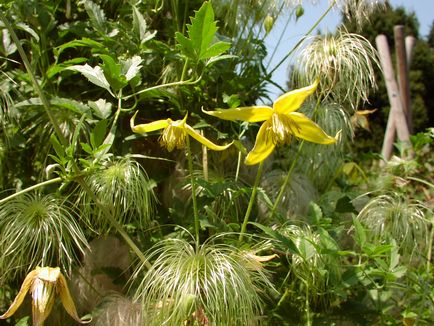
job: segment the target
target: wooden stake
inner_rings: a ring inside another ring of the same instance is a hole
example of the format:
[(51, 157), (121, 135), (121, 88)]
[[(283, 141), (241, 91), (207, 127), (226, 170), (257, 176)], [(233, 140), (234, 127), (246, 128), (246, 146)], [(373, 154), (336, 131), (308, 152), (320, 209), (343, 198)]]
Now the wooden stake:
[(395, 140), (395, 131), (397, 132), (399, 140), (406, 143), (406, 147), (410, 147), (410, 134), (408, 128), (406, 117), (403, 110), (398, 85), (395, 78), (390, 52), (386, 36), (382, 35), (378, 35), (376, 38), (376, 42), (380, 57), (380, 61), (383, 72), (385, 78), (387, 91), (391, 108), (387, 124), (382, 151), (382, 156), (386, 161), (390, 159), (392, 153), (394, 140)]

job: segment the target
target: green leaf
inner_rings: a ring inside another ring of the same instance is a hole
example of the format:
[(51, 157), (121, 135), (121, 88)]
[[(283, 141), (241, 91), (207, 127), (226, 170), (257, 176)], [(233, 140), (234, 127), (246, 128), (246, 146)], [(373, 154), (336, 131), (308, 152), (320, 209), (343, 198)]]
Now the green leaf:
[(88, 101), (89, 108), (90, 107), (93, 111), (93, 112), (98, 118), (102, 119), (106, 119), (111, 116), (112, 108), (112, 104), (104, 99), (100, 99), (96, 101)]
[(196, 60), (196, 56), (194, 48), (193, 43), (190, 39), (186, 37), (182, 34), (179, 32), (175, 32), (175, 37), (179, 45), (181, 51), (185, 56), (194, 59), (192, 60)]
[(7, 29), (3, 29), (2, 32), (2, 41), (0, 45), (0, 49), (1, 48), (3, 53), (6, 57), (14, 53), (17, 49), (15, 43), (11, 42), (10, 34), (8, 30)]
[(358, 245), (362, 248), (365, 246), (367, 239), (366, 230), (357, 218), (353, 218), (353, 225), (355, 229), (355, 239)]
[(229, 49), (231, 45), (230, 43), (226, 42), (219, 41), (219, 42), (213, 44), (204, 51), (203, 53), (201, 52), (199, 59), (202, 60), (209, 59), (207, 58), (215, 57), (223, 53)]
[(293, 241), (290, 238), (286, 237), (277, 231), (276, 231), (269, 227), (255, 222), (249, 222), (249, 224), (256, 226), (268, 235), (281, 243), (284, 247), (284, 249), (289, 251), (290, 253), (300, 255), (300, 253), (297, 247)]
[(134, 57), (124, 60), (120, 60), (121, 72), (121, 73), (125, 78), (128, 82), (129, 81), (138, 75), (140, 70), (143, 66), (141, 64), (143, 60), (140, 56), (132, 56)]
[(50, 141), (57, 155), (60, 159), (64, 159), (65, 157), (65, 152), (63, 147), (55, 134), (52, 134), (50, 138)]
[(107, 30), (106, 27), (107, 22), (104, 11), (100, 8), (100, 6), (93, 2), (89, 0), (81, 0), (81, 3), (84, 4), (85, 9), (89, 17), (91, 23), (94, 28), (98, 31), (102, 33), (106, 33)]
[(136, 6), (132, 6), (133, 14), (133, 27), (134, 31), (138, 34), (140, 40), (140, 44), (143, 44), (148, 41), (152, 39), (156, 35), (156, 31), (152, 32), (148, 32), (147, 24), (144, 18), (137, 8)]
[(85, 47), (89, 47), (92, 49), (92, 53), (107, 53), (107, 50), (105, 46), (101, 43), (88, 38), (83, 38), (80, 40), (74, 40), (63, 44), (55, 48), (54, 51), (56, 58), (58, 58), (62, 52), (66, 49), (70, 48)]
[(191, 24), (187, 25), (188, 38), (180, 33), (176, 33), (175, 37), (179, 44), (182, 53), (196, 62), (201, 60), (204, 61), (204, 60), (218, 56), (230, 48), (230, 43), (222, 42), (213, 43), (217, 30), (217, 25), (214, 19), (214, 12), (212, 6), (209, 2), (204, 2), (198, 11), (195, 12), (195, 16), (191, 20)]
[(105, 135), (106, 135), (107, 127), (107, 120), (100, 120), (95, 126), (91, 133), (90, 138), (90, 143), (91, 141), (92, 148), (96, 149), (97, 148), (103, 143)]
[(66, 68), (66, 69), (79, 72), (83, 75), (92, 83), (107, 90), (113, 97), (115, 97), (113, 93), (111, 92), (110, 85), (106, 78), (102, 69), (98, 66), (94, 67), (94, 68), (87, 64), (83, 65), (76, 65)]
[(102, 54), (100, 57), (104, 63), (102, 66), (103, 71), (106, 78), (112, 89), (117, 90), (121, 89), (127, 85), (128, 83), (125, 77), (121, 72), (121, 66), (113, 57), (108, 55)]

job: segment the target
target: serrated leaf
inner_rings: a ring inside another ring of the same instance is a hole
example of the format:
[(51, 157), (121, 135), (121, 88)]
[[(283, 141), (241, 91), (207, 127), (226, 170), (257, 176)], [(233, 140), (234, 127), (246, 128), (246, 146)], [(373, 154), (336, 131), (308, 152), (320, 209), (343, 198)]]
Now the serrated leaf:
[(66, 68), (66, 69), (79, 72), (85, 76), (90, 82), (109, 91), (112, 96), (114, 96), (110, 89), (110, 85), (105, 76), (102, 69), (98, 66), (94, 67), (94, 68), (87, 64), (83, 65), (76, 65)]
[(79, 57), (78, 58), (74, 58), (70, 60), (67, 60), (59, 64), (54, 64), (48, 68), (47, 72), (46, 73), (47, 78), (51, 79), (52, 78), (56, 75), (64, 70), (68, 67), (72, 65), (75, 65), (87, 62), (87, 58)]
[(195, 12), (195, 16), (191, 20), (191, 24), (187, 25), (188, 38), (177, 32), (175, 36), (184, 55), (194, 60), (194, 61), (205, 60), (219, 55), (229, 49), (230, 44), (226, 42), (221, 42), (213, 43), (217, 30), (217, 25), (214, 19), (214, 12), (212, 6), (209, 2), (204, 2), (198, 11)]
[(121, 66), (112, 56), (103, 54), (99, 56), (103, 61), (102, 69), (106, 78), (112, 89), (117, 90), (121, 89), (128, 84), (125, 77), (121, 72)]
[(112, 110), (112, 104), (104, 99), (100, 99), (96, 101), (88, 101), (88, 103), (89, 107), (93, 110), (94, 114), (99, 118), (104, 119), (108, 118), (111, 114)]
[(129, 81), (135, 77), (139, 72), (142, 67), (141, 64), (143, 60), (140, 56), (132, 56), (134, 57), (125, 60), (121, 60), (120, 62), (121, 68), (121, 72), (125, 77), (127, 81)]
[(14, 53), (17, 49), (15, 43), (11, 42), (11, 40), (9, 32), (7, 29), (3, 29), (2, 32), (2, 46), (3, 52), (6, 57)]
[(98, 31), (102, 33), (106, 33), (106, 23), (107, 23), (104, 11), (102, 10), (100, 6), (93, 2), (89, 0), (83, 0), (79, 3), (83, 4), (88, 15), (91, 23), (94, 28)]
[(195, 60), (196, 56), (194, 48), (193, 43), (189, 38), (185, 37), (182, 33), (176, 31), (175, 36), (175, 37), (178, 43), (182, 53), (186, 56)]
[(188, 33), (189, 37), (192, 41), (194, 48), (197, 52), (199, 59), (203, 54), (207, 50), (211, 43), (217, 30), (216, 22), (214, 20), (214, 13), (211, 4), (208, 2), (204, 2), (200, 8), (195, 14), (195, 17), (191, 19), (191, 24), (187, 25)]
[(199, 59), (202, 60), (209, 59), (207, 58), (215, 57), (225, 52), (230, 48), (231, 44), (227, 42), (223, 42), (221, 41), (216, 43), (215, 43), (208, 47), (203, 53), (201, 52)]
[(139, 11), (136, 6), (132, 6), (133, 10), (133, 28), (138, 35), (140, 40), (140, 44), (142, 44), (150, 40), (156, 35), (156, 31), (152, 32), (148, 32), (147, 24), (143, 16)]

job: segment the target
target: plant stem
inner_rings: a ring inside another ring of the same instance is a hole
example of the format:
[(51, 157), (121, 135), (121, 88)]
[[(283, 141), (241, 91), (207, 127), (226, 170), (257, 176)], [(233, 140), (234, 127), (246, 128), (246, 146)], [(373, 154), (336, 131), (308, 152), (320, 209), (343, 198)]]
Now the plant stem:
[(0, 204), (2, 204), (7, 201), (20, 195), (31, 191), (38, 188), (51, 184), (61, 182), (62, 180), (62, 178), (60, 177), (56, 177), (58, 178), (51, 179), (34, 185), (17, 192), (0, 200)]
[(300, 142), (296, 155), (292, 162), (287, 174), (281, 187), (278, 195), (275, 201), (270, 214), (270, 218), (274, 216), (276, 210), (282, 199), (283, 195), (290, 180), (294, 169), (299, 158), (301, 153), (302, 147), (303, 149), (304, 140)]
[(68, 142), (61, 130), (57, 121), (51, 112), (51, 106), (36, 78), (35, 74), (33, 73), (32, 68), (26, 54), (23, 49), (19, 40), (12, 26), (7, 19), (4, 14), (0, 10), (0, 20), (2, 21), (9, 32), (12, 39), (15, 44), (26, 69), (33, 85), (41, 101), (51, 123), (59, 140), (63, 146), (68, 147)]
[[(299, 158), (304, 144), (304, 140), (302, 140), (299, 145), (296, 155), (292, 162), (287, 174), (281, 187), (278, 195), (273, 205), (272, 209), (270, 213), (270, 218), (274, 216), (276, 210), (282, 199), (283, 195), (290, 180), (294, 169)], [(321, 102), (320, 96), (317, 100), (312, 116), (313, 119), (316, 115), (317, 111)]]
[(195, 233), (196, 247), (198, 250), (200, 243), (200, 224), (197, 206), (196, 193), (196, 187), (194, 179), (193, 170), (193, 163), (192, 154), (189, 137), (188, 135), (186, 138), (186, 154), (188, 162), (188, 167), (190, 175), (191, 183), (192, 200), (193, 206), (194, 221)]
[(88, 186), (84, 180), (80, 178), (76, 180), (84, 190), (90, 195), (92, 199), (102, 211), (111, 224), (116, 230), (124, 239), (125, 241), (134, 252), (148, 269), (152, 268), (150, 263), (149, 263), (144, 255), (130, 237), (123, 229), (121, 225), (113, 218), (112, 214), (106, 206), (101, 203), (95, 194)]
[(259, 164), (258, 170), (256, 176), (250, 199), (246, 213), (244, 219), (241, 229), (239, 237), (239, 242), (241, 242), (246, 231), (247, 226), (249, 219), (255, 200), (257, 191), (261, 178), (263, 167), (263, 162), (262, 160)]

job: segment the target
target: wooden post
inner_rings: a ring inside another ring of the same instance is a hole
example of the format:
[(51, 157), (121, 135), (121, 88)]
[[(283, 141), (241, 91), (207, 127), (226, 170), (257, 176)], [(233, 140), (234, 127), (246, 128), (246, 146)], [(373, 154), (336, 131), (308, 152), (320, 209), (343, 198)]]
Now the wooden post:
[(389, 48), (386, 36), (382, 35), (378, 35), (376, 38), (376, 44), (380, 57), (380, 61), (383, 72), (385, 78), (387, 91), (391, 107), (386, 129), (385, 136), (383, 144), (382, 153), (383, 158), (387, 161), (391, 157), (395, 135), (395, 131), (397, 132), (399, 140), (407, 144), (408, 148), (410, 145), (410, 134), (408, 128), (406, 117), (404, 113), (398, 86), (395, 77)]
[(409, 131), (411, 132), (412, 128), (412, 119), (410, 103), (410, 92), (408, 76), (408, 72), (407, 55), (404, 36), (404, 25), (398, 25), (394, 27), (395, 49), (396, 50), (397, 66), (399, 93), (401, 100), (402, 108), (406, 118)]

